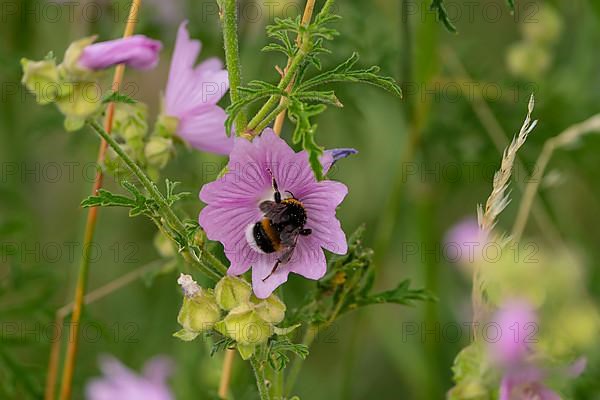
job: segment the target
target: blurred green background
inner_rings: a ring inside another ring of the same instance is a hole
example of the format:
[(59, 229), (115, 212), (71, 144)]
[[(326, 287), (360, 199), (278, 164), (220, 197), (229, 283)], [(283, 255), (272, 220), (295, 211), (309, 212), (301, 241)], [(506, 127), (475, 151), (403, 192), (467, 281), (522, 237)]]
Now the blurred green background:
[[(520, 128), (531, 91), (536, 93), (535, 117), (541, 121), (520, 154), (512, 195), (513, 201), (500, 218), (500, 228), (511, 230), (521, 190), (546, 139), (600, 111), (600, 1), (519, 1), (513, 16), (504, 0), (447, 1), (449, 13), (459, 32), (450, 34), (428, 9), (429, 1), (371, 0), (339, 0), (334, 8), (344, 18), (336, 25), (342, 35), (329, 46), (335, 51), (324, 59), (326, 67), (333, 66), (358, 50), (362, 66), (377, 65), (401, 82), (406, 93), (402, 102), (377, 89), (363, 86), (341, 86), (335, 88), (345, 108), (328, 110), (318, 121), (320, 143), (327, 147), (355, 147), (361, 153), (337, 164), (332, 177), (347, 184), (351, 191), (338, 212), (348, 234), (364, 222), (367, 226), (367, 244), (376, 250), (379, 289), (386, 289), (404, 277), (433, 292), (440, 301), (409, 308), (391, 305), (372, 307), (346, 316), (318, 339), (299, 378), (297, 393), (303, 399), (441, 399), (452, 384), (450, 367), (457, 352), (469, 342), (466, 329), (457, 341), (428, 332), (439, 325), (470, 321), (470, 281), (464, 274), (444, 257), (441, 247), (446, 230), (466, 216), (475, 217), (476, 204), (485, 202), (505, 144)], [(0, 399), (41, 398), (54, 329), (54, 311), (72, 300), (86, 212), (78, 206), (91, 190), (98, 140), (88, 129), (69, 135), (62, 130), (62, 118), (53, 106), (39, 107), (20, 84), (20, 57), (40, 59), (51, 49), (60, 57), (71, 41), (95, 33), (103, 40), (121, 37), (129, 4), (125, 1), (83, 1), (65, 4), (34, 0), (1, 1), (0, 46), (1, 101), (0, 112)], [(221, 357), (208, 358), (209, 345), (184, 343), (172, 338), (181, 297), (175, 282), (175, 269), (139, 279), (88, 306), (84, 316), (85, 324), (76, 373), (74, 398), (82, 399), (85, 382), (98, 374), (97, 357), (104, 353), (114, 354), (135, 370), (155, 354), (168, 354), (176, 360), (177, 370), (171, 382), (179, 400), (209, 398), (218, 385)], [(571, 247), (583, 259), (589, 292), (600, 298), (600, 207), (600, 137), (591, 135), (582, 140), (576, 148), (557, 152), (550, 165), (551, 178), (542, 184), (539, 206), (550, 224), (540, 226), (531, 218), (526, 235), (537, 244), (553, 245), (557, 239)], [(126, 92), (149, 105), (152, 116), (159, 108), (159, 93), (164, 90), (177, 24), (187, 18), (192, 36), (203, 41), (202, 59), (212, 56), (224, 57), (217, 8), (213, 1), (143, 1), (137, 31), (164, 41), (160, 65), (151, 72), (126, 71)], [(144, 218), (129, 219), (125, 210), (103, 209), (100, 214), (89, 286), (91, 291), (161, 257), (152, 243), (156, 228)], [(263, 29), (276, 16), (292, 16), (302, 11), (303, 1), (281, 0), (252, 2), (241, 0), (240, 39), (244, 81), (259, 78), (274, 82), (279, 78), (273, 66), (285, 64), (280, 55), (259, 51), (268, 42)], [(182, 189), (196, 194), (203, 183), (213, 180), (226, 159), (181, 149), (162, 175), (182, 182)], [(255, 398), (254, 382), (247, 366), (237, 361), (233, 378), (236, 399)], [(518, 52), (528, 28), (557, 34), (538, 47), (533, 58)], [(576, 399), (600, 399), (597, 366), (592, 365), (579, 385)], [(291, 303), (313, 284), (293, 276), (286, 288)], [(191, 217), (197, 215), (202, 206), (194, 194), (183, 206)], [(107, 187), (119, 191), (114, 178), (108, 178)]]

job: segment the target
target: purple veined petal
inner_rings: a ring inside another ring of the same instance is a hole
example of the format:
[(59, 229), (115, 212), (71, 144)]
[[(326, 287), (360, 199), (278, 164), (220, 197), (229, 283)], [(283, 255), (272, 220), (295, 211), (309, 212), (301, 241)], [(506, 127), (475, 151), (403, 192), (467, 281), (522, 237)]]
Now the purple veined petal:
[(348, 193), (348, 188), (342, 183), (336, 181), (324, 180), (305, 187), (305, 188), (296, 195), (302, 201), (306, 208), (312, 212), (324, 212), (335, 211), (336, 207), (341, 203)]
[(275, 289), (287, 281), (290, 270), (290, 263), (281, 265), (271, 274), (277, 258), (276, 254), (264, 254), (259, 256), (252, 266), (252, 284), (254, 293), (258, 298), (263, 299), (269, 297)]
[(248, 225), (254, 223), (260, 219), (261, 215), (259, 210), (251, 208), (242, 205), (237, 207), (220, 208), (210, 205), (202, 210), (199, 217), (199, 225), (206, 231), (207, 237), (211, 240), (221, 241), (230, 251), (236, 248), (241, 248), (241, 244), (245, 243), (245, 232)]
[[(227, 207), (229, 204), (235, 207), (244, 206), (251, 207), (256, 211), (263, 192), (267, 192), (272, 185), (268, 177), (259, 169), (255, 168), (255, 164), (237, 163), (230, 162), (227, 167), (228, 172), (215, 181), (205, 184), (200, 191), (200, 199), (207, 204), (218, 204), (222, 207)], [(245, 144), (241, 143), (235, 145), (234, 150), (241, 145)], [(246, 139), (235, 139), (242, 140), (249, 143)]]
[(297, 246), (293, 256), (289, 263), (289, 267), (290, 271), (303, 276), (308, 279), (317, 280), (321, 278), (325, 275), (327, 267), (325, 255), (318, 242), (310, 236), (298, 238)]
[(177, 134), (194, 148), (219, 154), (229, 154), (233, 146), (233, 137), (226, 136), (225, 123), (227, 116), (223, 109), (217, 106), (205, 106), (202, 111), (190, 116), (182, 118), (179, 122), (177, 130)]
[(568, 377), (575, 378), (581, 375), (585, 370), (587, 366), (587, 358), (585, 357), (580, 357), (573, 363), (567, 367), (563, 374), (564, 375)]
[(320, 161), (323, 167), (323, 175), (327, 174), (331, 167), (339, 160), (347, 157), (351, 155), (358, 154), (358, 150), (351, 148), (341, 148), (335, 149), (325, 150), (321, 156)]
[(304, 227), (312, 230), (311, 237), (317, 242), (319, 246), (333, 253), (342, 255), (347, 253), (348, 249), (347, 239), (345, 234), (341, 227), (341, 223), (335, 216), (325, 219), (311, 218), (311, 214), (308, 214), (307, 224)]
[(123, 63), (132, 68), (145, 70), (150, 69), (156, 66), (159, 59), (158, 54), (162, 48), (162, 44), (143, 35), (135, 35), (130, 37), (92, 44), (84, 48), (78, 62), (80, 66), (93, 70), (98, 70), (105, 69)]
[(326, 272), (326, 260), (323, 251), (317, 243), (309, 237), (298, 237), (298, 244), (290, 261), (285, 264), (280, 264), (274, 272), (273, 271), (277, 258), (277, 254), (260, 255), (257, 260), (252, 266), (252, 280), (255, 295), (259, 298), (265, 298), (272, 294), (275, 289), (287, 281), (288, 277), (291, 272), (301, 275), (309, 279), (317, 280), (323, 277)]
[(272, 171), (281, 191), (289, 190), (293, 192), (309, 181), (315, 181), (314, 176), (309, 166), (307, 156), (301, 153), (295, 153), (291, 147), (270, 128), (266, 128), (260, 136), (254, 139), (257, 151), (254, 161), (263, 174), (270, 182), (271, 178), (267, 171), (268, 167)]
[(252, 249), (246, 241), (240, 241), (237, 245), (232, 248), (225, 248), (225, 254), (230, 262), (230, 266), (227, 271), (228, 275), (236, 276), (244, 273), (250, 269), (253, 264), (257, 262), (261, 254)]

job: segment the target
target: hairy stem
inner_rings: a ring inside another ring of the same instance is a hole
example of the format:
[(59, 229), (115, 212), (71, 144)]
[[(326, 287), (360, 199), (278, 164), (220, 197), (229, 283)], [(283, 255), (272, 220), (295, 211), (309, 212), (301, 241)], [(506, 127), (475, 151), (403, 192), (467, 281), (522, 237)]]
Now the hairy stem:
[[(80, 329), (80, 322), (83, 309), (84, 294), (86, 290), (90, 263), (90, 245), (93, 240), (97, 219), (98, 208), (94, 207), (88, 211), (83, 241), (83, 248), (87, 249), (83, 253), (78, 275), (77, 284), (75, 292), (73, 312), (71, 322), (72, 329), (69, 333), (69, 337), (61, 384), (60, 400), (70, 400), (72, 392), (72, 384), (77, 355)], [(60, 340), (57, 339), (51, 350), (45, 396), (46, 400), (53, 400), (54, 398), (57, 373), (59, 360)], [(123, 37), (127, 37), (133, 34), (138, 18), (138, 13), (142, 0), (132, 0)], [(118, 90), (122, 81), (126, 65), (121, 64), (116, 67), (112, 85), (114, 91)], [(105, 120), (105, 128), (108, 133), (112, 130), (115, 103), (109, 103)], [(99, 169), (95, 177), (92, 194), (96, 194), (103, 184), (103, 172)], [(108, 143), (102, 141), (99, 148), (97, 161), (101, 165), (104, 161)], [(56, 317), (62, 324), (63, 319)]]
[[(256, 126), (255, 131), (257, 132), (261, 132), (274, 120), (278, 118), (281, 114), (285, 115), (285, 111), (288, 106), (288, 102), (286, 98), (282, 98), (279, 105), (265, 117), (265, 119)], [(277, 134), (281, 133), (279, 132), (276, 131), (276, 135)]]
[[(240, 100), (239, 88), (241, 84), (241, 65), (240, 60), (237, 27), (237, 13), (235, 0), (224, 0), (222, 3), (221, 18), (223, 30), (225, 57), (229, 78), (230, 89), (229, 89), (231, 104)], [(241, 110), (235, 118), (235, 127), (236, 135), (239, 136), (243, 133), (246, 126), (247, 117), (244, 110)]]
[(254, 355), (250, 360), (251, 365), (255, 376), (258, 392), (261, 400), (270, 400), (270, 397), (265, 378), (264, 369), (259, 360)]
[[(153, 182), (129, 156), (125, 152), (119, 145), (95, 120), (91, 119), (87, 122), (99, 136), (105, 140), (108, 144), (123, 161), (144, 187), (150, 195), (157, 203), (167, 224), (176, 231), (182, 234), (185, 230), (185, 226), (173, 211), (164, 197)], [(182, 254), (183, 258), (193, 265), (197, 265), (211, 279), (217, 280), (225, 274), (226, 270), (220, 263), (216, 265), (212, 263), (208, 265), (202, 262), (194, 252), (188, 247)]]
[[(291, 82), (297, 70), (301, 65), (307, 52), (300, 48), (292, 59), (288, 70), (282, 78), (277, 87), (283, 92)], [(248, 124), (247, 130), (251, 131), (255, 131), (257, 127), (270, 113), (277, 103), (277, 102), (281, 95), (273, 95), (266, 102)]]
[[(310, 23), (314, 9), (315, 4), (315, 0), (307, 0), (301, 22), (303, 26), (307, 26)], [(273, 128), (274, 132), (278, 135), (280, 135), (283, 125), (285, 119), (286, 111), (286, 106), (277, 114)], [(288, 58), (286, 65), (284, 69), (284, 75), (288, 72), (292, 59)], [(296, 39), (296, 45), (300, 48), (302, 38), (300, 34)], [(293, 85), (293, 79), (285, 90), (288, 94), (291, 90)], [(283, 97), (280, 101), (280, 106), (282, 106), (285, 101)], [(256, 129), (259, 131), (261, 129)]]

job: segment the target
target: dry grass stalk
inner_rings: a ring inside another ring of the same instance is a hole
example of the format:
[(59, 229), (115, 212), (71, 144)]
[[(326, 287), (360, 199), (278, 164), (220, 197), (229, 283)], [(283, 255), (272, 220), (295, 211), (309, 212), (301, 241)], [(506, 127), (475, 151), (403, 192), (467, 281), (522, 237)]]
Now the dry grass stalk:
[(532, 121), (531, 116), (535, 103), (533, 93), (529, 100), (527, 116), (518, 134), (504, 151), (500, 169), (494, 175), (492, 191), (486, 202), (485, 208), (480, 204), (477, 211), (479, 224), (482, 231), (489, 233), (493, 230), (498, 216), (506, 207), (510, 202), (509, 192), (507, 192), (517, 152), (524, 144), (528, 136), (537, 124), (537, 120)]

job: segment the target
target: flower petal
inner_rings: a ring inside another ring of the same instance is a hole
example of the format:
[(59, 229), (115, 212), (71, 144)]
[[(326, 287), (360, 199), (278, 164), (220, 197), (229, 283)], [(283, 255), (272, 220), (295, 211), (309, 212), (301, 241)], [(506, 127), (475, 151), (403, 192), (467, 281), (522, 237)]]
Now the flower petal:
[(233, 137), (226, 136), (225, 123), (227, 116), (222, 108), (214, 106), (205, 106), (202, 111), (188, 117), (182, 118), (177, 129), (177, 134), (181, 137), (193, 147), (202, 150), (220, 154), (228, 154), (233, 147)]
[(156, 383), (162, 383), (166, 382), (167, 378), (172, 374), (174, 366), (173, 361), (169, 357), (165, 356), (156, 356), (147, 362), (144, 366), (143, 372), (143, 376), (149, 380)]
[(165, 97), (165, 104), (167, 115), (179, 116), (179, 111), (187, 106), (186, 101), (193, 73), (192, 72), (194, 64), (201, 50), (201, 42), (196, 40), (191, 40), (187, 28), (187, 21), (183, 21), (179, 26), (174, 51), (172, 57)]
[(156, 66), (159, 59), (158, 54), (162, 47), (161, 42), (149, 38), (143, 35), (135, 35), (130, 37), (96, 43), (89, 45), (84, 48), (78, 61), (78, 64), (88, 69), (97, 70), (108, 68), (118, 64), (123, 63), (130, 67), (137, 69), (150, 69)]
[(269, 297), (277, 287), (286, 282), (288, 278), (290, 265), (288, 264), (281, 265), (272, 273), (277, 257), (273, 254), (268, 255), (260, 255), (257, 260), (252, 264), (252, 283), (254, 294), (259, 298), (263, 299)]

